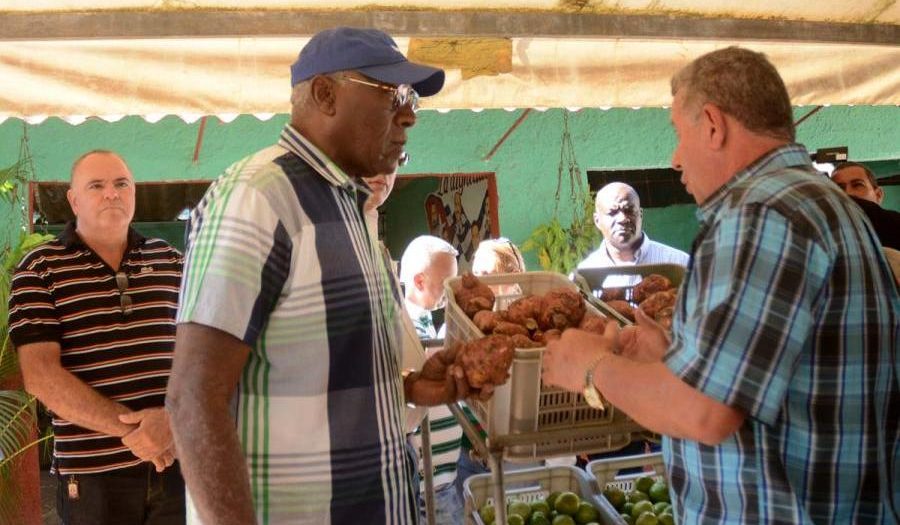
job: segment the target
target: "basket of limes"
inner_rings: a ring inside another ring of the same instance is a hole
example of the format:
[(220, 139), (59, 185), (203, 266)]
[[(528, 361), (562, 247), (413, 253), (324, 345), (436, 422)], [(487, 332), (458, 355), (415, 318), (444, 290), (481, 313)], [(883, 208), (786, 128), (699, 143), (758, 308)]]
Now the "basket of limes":
[[(508, 525), (580, 525), (585, 524), (608, 525), (621, 525), (622, 521), (612, 505), (593, 490), (590, 478), (583, 470), (569, 466), (556, 466), (520, 470), (505, 473), (505, 501)], [(495, 520), (497, 503), (493, 499), (493, 482), (491, 473), (471, 476), (464, 484), (465, 506), (468, 525), (498, 525)]]
[[(675, 519), (665, 475), (662, 453), (652, 453), (614, 458), (599, 459), (588, 463), (587, 470), (594, 478), (595, 490), (601, 491), (604, 497), (615, 509), (627, 525), (675, 525)], [(644, 471), (633, 474), (619, 475), (620, 470), (643, 466)]]

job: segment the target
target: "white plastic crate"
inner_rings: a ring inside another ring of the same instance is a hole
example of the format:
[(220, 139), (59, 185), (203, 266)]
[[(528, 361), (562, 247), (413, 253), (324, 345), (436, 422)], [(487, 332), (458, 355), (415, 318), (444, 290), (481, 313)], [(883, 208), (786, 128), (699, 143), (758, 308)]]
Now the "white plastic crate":
[[(490, 438), (494, 436), (590, 427), (597, 430), (588, 437), (582, 438), (564, 437), (537, 441), (528, 445), (514, 445), (506, 450), (506, 459), (512, 461), (531, 461), (547, 457), (583, 453), (595, 453), (617, 450), (630, 443), (634, 434), (644, 430), (623, 413), (607, 402), (605, 411), (594, 409), (587, 404), (581, 395), (541, 384), (541, 360), (545, 347), (526, 349), (515, 349), (508, 382), (497, 388), (489, 401), (468, 400), (469, 405)], [(514, 300), (524, 295), (540, 295), (559, 287), (578, 288), (563, 275), (547, 272), (528, 272), (524, 273), (488, 275), (478, 278), (487, 285), (518, 285), (521, 294), (499, 296), (494, 309), (503, 309)], [(448, 299), (446, 311), (446, 343), (465, 342), (485, 337), (457, 304), (452, 287), (462, 277), (454, 277), (445, 282)], [(598, 315), (605, 315), (588, 303), (586, 309)]]
[[(625, 523), (609, 502), (594, 490), (590, 478), (584, 471), (572, 466), (557, 466), (528, 469), (505, 473), (505, 489), (506, 503), (517, 501), (533, 502), (546, 498), (550, 493), (570, 491), (578, 494), (581, 499), (593, 505), (599, 512), (601, 525), (624, 525)], [(493, 482), (491, 474), (480, 474), (469, 477), (464, 484), (464, 492), (466, 519), (466, 524), (485, 525), (477, 511), (487, 504), (494, 504), (493, 495)]]
[[(675, 288), (679, 287), (684, 278), (685, 268), (677, 264), (666, 263), (664, 264), (656, 264), (594, 268), (576, 270), (573, 274), (576, 282), (584, 278), (584, 285), (598, 297), (607, 278), (613, 276), (619, 277), (626, 276), (635, 276), (646, 277), (652, 274), (662, 275), (670, 280)], [(626, 300), (631, 301), (631, 295), (634, 285), (611, 288), (622, 288), (626, 294)]]
[[(601, 492), (612, 485), (626, 492), (633, 490), (635, 481), (639, 478), (645, 476), (651, 476), (658, 480), (665, 480), (665, 471), (662, 453), (652, 453), (595, 460), (588, 463), (586, 470), (593, 478), (594, 490)], [(618, 476), (620, 470), (638, 467), (644, 468), (642, 472)]]

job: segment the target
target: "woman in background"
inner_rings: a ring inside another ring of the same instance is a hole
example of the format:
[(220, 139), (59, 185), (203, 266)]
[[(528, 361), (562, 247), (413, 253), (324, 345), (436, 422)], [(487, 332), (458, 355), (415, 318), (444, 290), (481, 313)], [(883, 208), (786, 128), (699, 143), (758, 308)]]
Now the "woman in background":
[[(480, 242), (475, 252), (471, 268), (473, 275), (480, 276), (501, 273), (520, 273), (526, 271), (524, 259), (519, 249), (508, 239), (502, 237), (497, 239), (485, 239)], [(491, 287), (496, 295), (506, 295), (522, 293), (516, 284), (511, 285), (499, 285)]]
[[(471, 269), (472, 273), (477, 276), (481, 276), (500, 273), (521, 273), (526, 271), (525, 263), (521, 251), (509, 240), (503, 237), (496, 239), (485, 239), (480, 242), (474, 254)], [(457, 476), (455, 482), (461, 498), (464, 502), (463, 485), (466, 479), (473, 475), (489, 472), (484, 460), (476, 455), (467, 436), (462, 434), (460, 454), (457, 464)], [(491, 286), (493, 293), (498, 296), (510, 296), (509, 300), (513, 300), (522, 293), (517, 284)], [(484, 432), (471, 410), (464, 402), (460, 404), (469, 419), (484, 436)], [(519, 467), (510, 465), (513, 469)]]

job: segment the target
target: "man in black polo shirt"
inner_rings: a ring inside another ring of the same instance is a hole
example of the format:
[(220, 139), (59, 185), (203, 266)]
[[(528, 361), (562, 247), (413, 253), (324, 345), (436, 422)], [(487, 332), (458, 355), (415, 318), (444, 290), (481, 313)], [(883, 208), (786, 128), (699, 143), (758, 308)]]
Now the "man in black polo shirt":
[(95, 149), (73, 163), (68, 199), (76, 218), (58, 237), (26, 255), (15, 272), (10, 300), (10, 336), (18, 351), (26, 389), (54, 412), (54, 470), (58, 478), (57, 511), (64, 525), (142, 524), (165, 525), (184, 523), (184, 485), (174, 457), (174, 448), (164, 401), (171, 364), (182, 259), (179, 252), (160, 239), (146, 239), (129, 227), (135, 210), (135, 185), (128, 166), (117, 154)]

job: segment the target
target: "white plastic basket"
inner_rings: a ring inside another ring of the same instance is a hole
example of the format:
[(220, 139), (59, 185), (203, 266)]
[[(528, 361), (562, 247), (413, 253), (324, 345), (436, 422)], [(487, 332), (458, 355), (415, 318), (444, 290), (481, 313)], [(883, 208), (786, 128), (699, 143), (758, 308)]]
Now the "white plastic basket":
[[(588, 463), (586, 470), (592, 476), (595, 490), (601, 492), (607, 488), (614, 486), (625, 492), (633, 490), (635, 481), (639, 478), (645, 476), (651, 476), (658, 480), (665, 480), (665, 471), (662, 453), (652, 453), (595, 460)], [(619, 470), (642, 467), (643, 471), (637, 473), (618, 475)]]
[[(604, 525), (625, 525), (613, 507), (603, 496), (596, 493), (591, 483), (591, 478), (583, 471), (573, 466), (558, 466), (528, 469), (505, 473), (505, 489), (506, 503), (517, 501), (534, 502), (545, 498), (552, 492), (560, 492), (569, 491), (578, 494), (581, 499), (593, 505), (600, 515), (600, 523)], [(493, 495), (493, 483), (491, 474), (480, 474), (469, 477), (464, 484), (466, 524), (485, 525), (477, 511), (487, 504), (494, 504)]]
[[(644, 430), (623, 413), (607, 402), (605, 411), (594, 409), (587, 404), (581, 395), (543, 385), (541, 381), (541, 363), (544, 347), (525, 349), (515, 349), (508, 382), (497, 388), (489, 401), (468, 400), (469, 405), (490, 438), (495, 436), (557, 430), (569, 430), (588, 427), (597, 430), (584, 438), (567, 437), (539, 440), (528, 445), (510, 446), (506, 451), (506, 459), (512, 461), (531, 461), (548, 457), (584, 453), (596, 453), (617, 450), (630, 443), (634, 435)], [(524, 273), (488, 275), (478, 278), (487, 285), (517, 285), (522, 294), (499, 296), (494, 309), (503, 309), (514, 300), (524, 295), (540, 295), (559, 287), (578, 288), (563, 275), (547, 272), (528, 272)], [(448, 299), (446, 311), (446, 343), (466, 342), (485, 336), (466, 315), (456, 301), (452, 286), (462, 278), (454, 277), (445, 282)], [(605, 315), (588, 303), (587, 309), (597, 315)]]
[[(638, 276), (643, 278), (653, 274), (661, 275), (669, 279), (675, 288), (679, 287), (684, 278), (685, 267), (677, 264), (665, 263), (661, 264), (654, 264), (583, 269), (575, 270), (572, 275), (582, 288), (588, 288), (595, 296), (599, 297), (607, 278), (612, 277)], [(631, 293), (636, 283), (628, 286), (613, 287), (623, 289), (626, 293), (626, 300), (631, 301)], [(583, 280), (583, 284), (579, 281)]]

